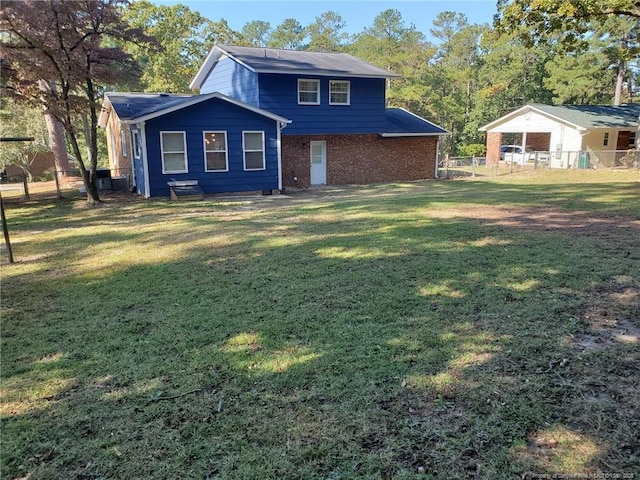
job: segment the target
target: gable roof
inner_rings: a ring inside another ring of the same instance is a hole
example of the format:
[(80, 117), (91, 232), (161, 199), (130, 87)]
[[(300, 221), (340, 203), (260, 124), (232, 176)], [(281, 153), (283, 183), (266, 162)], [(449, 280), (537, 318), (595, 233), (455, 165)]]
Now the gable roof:
[(385, 121), (384, 130), (380, 136), (387, 137), (425, 136), (436, 136), (449, 134), (449, 132), (437, 125), (402, 108), (387, 108), (385, 111)]
[[(183, 94), (165, 94), (129, 93), (111, 92), (105, 94), (105, 104), (108, 102), (123, 123), (140, 123), (210, 99), (216, 98), (282, 123), (292, 123), (288, 119), (217, 92), (202, 95), (198, 94), (189, 95)], [(105, 127), (110, 109), (104, 104), (99, 121), (100, 126)]]
[(528, 104), (480, 128), (480, 132), (490, 130), (496, 126), (530, 111), (535, 111), (541, 114), (572, 126), (578, 130), (582, 131), (601, 128), (638, 128), (640, 112), (640, 104), (630, 104), (617, 106), (607, 105), (564, 105), (560, 106), (540, 104)]
[(213, 47), (191, 83), (189, 88), (196, 89), (200, 88), (214, 65), (221, 58), (228, 57), (256, 73), (272, 73), (323, 76), (342, 76), (372, 78), (398, 78), (400, 75), (374, 66), (354, 56), (344, 53), (315, 52), (257, 47), (229, 46), (220, 45)]

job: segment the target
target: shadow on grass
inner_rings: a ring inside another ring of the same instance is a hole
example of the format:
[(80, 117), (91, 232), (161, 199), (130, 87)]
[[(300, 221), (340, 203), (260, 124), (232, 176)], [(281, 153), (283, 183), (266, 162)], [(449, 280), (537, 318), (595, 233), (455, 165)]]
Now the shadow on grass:
[[(595, 291), (612, 293), (605, 298), (611, 319), (632, 319), (639, 260), (636, 253), (625, 256), (614, 246), (628, 244), (638, 237), (637, 225), (609, 232), (610, 226), (585, 239), (568, 228), (543, 229), (526, 218), (436, 218), (419, 209), (441, 202), (475, 202), (473, 194), (448, 190), (446, 195), (408, 196), (390, 202), (387, 197), (350, 198), (356, 191), (310, 206), (306, 198), (281, 210), (252, 211), (233, 221), (182, 214), (177, 225), (157, 226), (172, 216), (145, 216), (158, 230), (101, 230), (91, 238), (69, 237), (79, 253), (92, 245), (133, 244), (132, 253), (148, 254), (150, 262), (112, 260), (101, 272), (79, 267), (62, 273), (53, 284), (45, 274), (8, 276), (3, 287), (3, 475), (10, 477), (32, 473), (34, 478), (98, 476), (165, 478), (410, 478), (519, 477), (525, 472), (632, 471), (638, 467), (629, 426), (638, 423), (638, 411), (631, 406), (638, 387), (625, 380), (637, 376), (638, 344), (609, 343), (602, 349), (584, 349), (574, 340), (592, 331), (587, 316), (601, 304), (592, 299)], [(61, 241), (34, 238), (29, 249), (55, 249)], [(611, 290), (613, 284), (629, 289), (627, 297)], [(204, 213), (207, 206), (188, 205), (189, 212)], [(169, 252), (154, 258), (150, 249)]]

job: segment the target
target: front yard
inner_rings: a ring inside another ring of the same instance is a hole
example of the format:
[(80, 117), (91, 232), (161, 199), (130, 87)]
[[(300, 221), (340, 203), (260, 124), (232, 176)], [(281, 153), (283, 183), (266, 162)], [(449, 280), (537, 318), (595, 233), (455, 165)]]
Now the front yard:
[(538, 474), (640, 474), (640, 183), (639, 172), (571, 172), (537, 171), (499, 178), (335, 188), (295, 193), (285, 197), (216, 198), (190, 203), (148, 200), (121, 202), (115, 196), (99, 207), (87, 208), (82, 200), (40, 201), (7, 206), (15, 264), (9, 265), (2, 246), (2, 348), (1, 352), (2, 478), (11, 478), (378, 479), (528, 478)]

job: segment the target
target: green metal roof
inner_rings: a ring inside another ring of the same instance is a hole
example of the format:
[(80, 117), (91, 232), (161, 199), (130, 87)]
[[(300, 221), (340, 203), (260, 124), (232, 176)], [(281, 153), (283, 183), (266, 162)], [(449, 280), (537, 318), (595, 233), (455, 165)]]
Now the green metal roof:
[(602, 128), (637, 128), (640, 114), (640, 104), (630, 104), (617, 106), (603, 105), (572, 105), (556, 106), (541, 104), (530, 104), (531, 107), (576, 125), (587, 129)]

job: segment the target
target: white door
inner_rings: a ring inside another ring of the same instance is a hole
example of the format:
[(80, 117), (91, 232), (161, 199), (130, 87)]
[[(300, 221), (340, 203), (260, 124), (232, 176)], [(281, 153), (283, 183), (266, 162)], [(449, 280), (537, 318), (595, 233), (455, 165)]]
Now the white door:
[(310, 170), (310, 181), (311, 185), (322, 185), (326, 184), (326, 142), (322, 141), (312, 141), (310, 144), (310, 161), (311, 165)]

